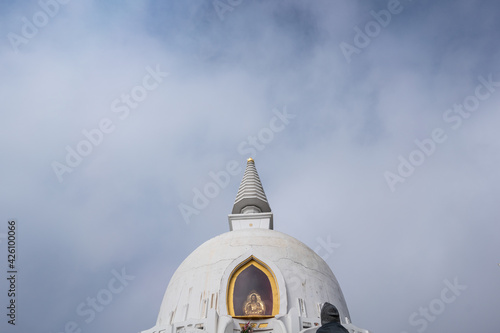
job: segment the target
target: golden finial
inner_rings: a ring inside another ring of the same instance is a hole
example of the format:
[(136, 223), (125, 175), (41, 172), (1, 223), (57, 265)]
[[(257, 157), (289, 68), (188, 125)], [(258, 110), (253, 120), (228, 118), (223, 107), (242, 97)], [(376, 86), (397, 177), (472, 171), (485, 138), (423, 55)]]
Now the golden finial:
[(254, 162), (254, 161), (250, 156), (247, 160), (247, 162)]

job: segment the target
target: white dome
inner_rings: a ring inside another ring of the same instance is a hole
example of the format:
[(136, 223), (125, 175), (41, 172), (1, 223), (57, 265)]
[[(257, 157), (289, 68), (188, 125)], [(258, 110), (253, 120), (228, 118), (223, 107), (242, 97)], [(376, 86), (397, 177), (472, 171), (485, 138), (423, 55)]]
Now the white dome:
[(228, 232), (211, 239), (200, 246), (184, 260), (173, 276), (166, 290), (159, 313), (157, 325), (162, 326), (193, 319), (205, 318), (207, 311), (214, 308), (219, 316), (228, 315), (227, 298), (228, 283), (234, 270), (253, 257), (268, 266), (274, 274), (280, 295), (279, 313), (276, 317), (292, 313), (305, 318), (319, 318), (320, 305), (327, 301), (335, 305), (338, 309), (343, 322), (349, 322), (350, 318), (343, 294), (335, 277), (326, 262), (307, 246), (293, 237), (274, 230), (258, 228), (248, 228)]
[(329, 302), (337, 307), (342, 325), (354, 333), (370, 333), (353, 325), (339, 284), (326, 262), (307, 246), (293, 237), (273, 230), (273, 215), (255, 168), (254, 159), (248, 158), (247, 167), (234, 204), (232, 213), (228, 216), (230, 231), (209, 240), (200, 246), (186, 258), (173, 275), (164, 295), (156, 325), (143, 333), (238, 333), (245, 324), (251, 324), (255, 332), (278, 333), (314, 333), (321, 324), (320, 312), (323, 302)]

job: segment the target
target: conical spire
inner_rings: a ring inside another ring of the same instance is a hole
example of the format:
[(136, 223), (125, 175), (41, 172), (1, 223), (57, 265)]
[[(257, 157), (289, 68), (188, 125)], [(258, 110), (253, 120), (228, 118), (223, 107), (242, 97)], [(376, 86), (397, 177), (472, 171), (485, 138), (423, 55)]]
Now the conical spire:
[(232, 214), (259, 213), (266, 213), (271, 212), (271, 210), (255, 166), (255, 162), (251, 157), (247, 161), (246, 169), (236, 197), (232, 212)]
[(236, 230), (252, 228), (273, 229), (273, 215), (265, 194), (255, 166), (254, 159), (248, 158), (245, 172), (236, 197), (232, 212), (228, 217), (230, 230)]

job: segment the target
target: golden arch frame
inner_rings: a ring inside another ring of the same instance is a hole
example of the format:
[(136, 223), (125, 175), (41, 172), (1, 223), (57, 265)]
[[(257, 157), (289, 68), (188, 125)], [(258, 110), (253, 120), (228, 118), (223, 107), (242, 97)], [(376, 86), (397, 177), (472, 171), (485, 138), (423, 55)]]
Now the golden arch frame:
[[(273, 271), (263, 262), (253, 256), (251, 256), (234, 268), (230, 275), (229, 282), (227, 286), (227, 309), (229, 315), (235, 318), (268, 318), (273, 317), (279, 314), (280, 304), (280, 298), (279, 287), (276, 281), (276, 277)], [(258, 269), (266, 275), (270, 283), (272, 292), (273, 304), (271, 315), (254, 315), (236, 316), (234, 309), (234, 300), (233, 298), (236, 279), (245, 269), (252, 265)]]

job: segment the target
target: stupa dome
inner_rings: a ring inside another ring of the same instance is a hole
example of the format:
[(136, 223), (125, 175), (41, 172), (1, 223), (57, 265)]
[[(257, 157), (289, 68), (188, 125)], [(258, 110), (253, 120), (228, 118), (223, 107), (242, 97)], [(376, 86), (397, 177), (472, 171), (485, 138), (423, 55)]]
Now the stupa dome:
[(202, 244), (183, 261), (170, 280), (161, 305), (156, 326), (142, 333), (180, 333), (187, 332), (232, 333), (239, 332), (241, 327), (250, 322), (255, 332), (292, 333), (314, 333), (321, 325), (320, 314), (321, 306), (328, 301), (338, 309), (342, 325), (352, 333), (370, 333), (353, 325), (341, 288), (331, 269), (323, 259), (302, 242), (284, 233), (273, 230), (273, 215), (257, 173), (253, 159), (248, 159), (247, 167), (229, 218), (230, 231), (213, 238)]
[(213, 309), (221, 315), (229, 315), (231, 311), (228, 307), (228, 294), (232, 276), (244, 265), (253, 262), (261, 266), (269, 272), (277, 289), (279, 306), (277, 316), (281, 316), (295, 312), (305, 318), (315, 318), (311, 321), (304, 320), (307, 325), (313, 326), (319, 324), (320, 306), (326, 301), (336, 305), (342, 318), (350, 320), (349, 314), (343, 295), (336, 278), (325, 261), (306, 245), (292, 237), (274, 230), (258, 228), (250, 228), (228, 232), (211, 239), (200, 246), (184, 260), (173, 276), (166, 290), (158, 319), (159, 325), (182, 321), (192, 318), (205, 318), (209, 309)]

